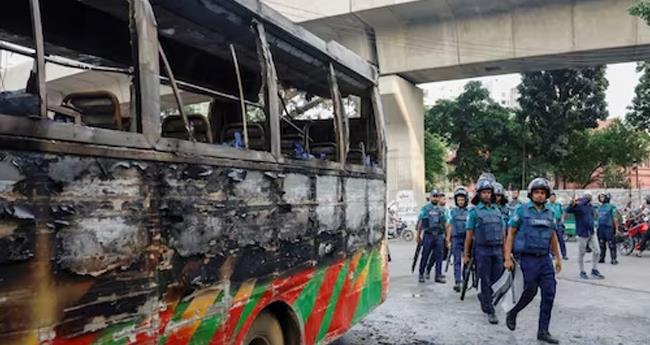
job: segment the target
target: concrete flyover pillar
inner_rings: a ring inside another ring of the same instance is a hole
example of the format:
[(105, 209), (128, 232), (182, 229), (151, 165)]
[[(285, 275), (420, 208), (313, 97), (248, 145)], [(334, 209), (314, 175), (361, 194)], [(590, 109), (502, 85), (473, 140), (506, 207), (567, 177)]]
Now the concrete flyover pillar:
[(387, 159), (387, 177), (388, 203), (396, 200), (397, 191), (412, 191), (415, 202), (420, 205), (424, 202), (425, 190), (424, 157), (424, 114), (423, 91), (408, 80), (396, 75), (380, 77), (379, 82), (379, 88), (382, 99), (385, 116), (388, 152)]

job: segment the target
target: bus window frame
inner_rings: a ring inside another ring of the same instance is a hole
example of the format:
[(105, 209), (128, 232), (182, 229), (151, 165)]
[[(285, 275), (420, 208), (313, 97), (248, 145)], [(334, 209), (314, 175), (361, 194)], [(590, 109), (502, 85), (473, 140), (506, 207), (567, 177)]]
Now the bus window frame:
[[(379, 92), (376, 85), (373, 85), (373, 107), (380, 148), (380, 167), (346, 164), (345, 159), (347, 155), (349, 141), (346, 123), (347, 119), (336, 77), (336, 71), (333, 60), (326, 61), (329, 68), (328, 78), (333, 101), (335, 105), (334, 118), (336, 130), (338, 161), (298, 160), (283, 157), (281, 151), (279, 83), (264, 24), (257, 19), (252, 22), (256, 29), (259, 46), (263, 55), (260, 60), (264, 67), (265, 89), (265, 107), (270, 134), (270, 152), (237, 149), (222, 145), (210, 144), (162, 137), (160, 114), (160, 99), (161, 77), (160, 73), (158, 29), (154, 12), (149, 0), (129, 0), (129, 23), (133, 44), (133, 83), (135, 87), (135, 119), (138, 133), (91, 127), (77, 124), (56, 122), (40, 117), (20, 117), (0, 113), (0, 135), (4, 135), (109, 146), (119, 148), (145, 149), (169, 153), (177, 153), (227, 159), (255, 161), (296, 166), (322, 170), (345, 171), (364, 174), (384, 174), (386, 148)], [(44, 68), (37, 73), (37, 78), (45, 78)], [(40, 28), (42, 35), (42, 27), (40, 23), (34, 26)], [(38, 60), (39, 51), (35, 55)], [(44, 56), (45, 51), (39, 53)]]

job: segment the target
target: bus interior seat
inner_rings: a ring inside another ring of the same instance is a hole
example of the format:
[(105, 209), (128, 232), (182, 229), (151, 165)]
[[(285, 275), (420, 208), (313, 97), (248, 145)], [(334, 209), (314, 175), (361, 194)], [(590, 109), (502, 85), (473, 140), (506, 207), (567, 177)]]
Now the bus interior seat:
[[(189, 136), (185, 128), (185, 124), (181, 115), (176, 114), (174, 115), (170, 115), (165, 117), (162, 124), (162, 136), (164, 137), (185, 140), (189, 140)], [(208, 143), (212, 143), (212, 136), (209, 123), (206, 117), (200, 114), (188, 114), (187, 117), (194, 130), (194, 137), (197, 142)]]
[[(263, 126), (259, 124), (255, 123), (247, 123), (248, 141), (249, 141), (248, 145), (249, 149), (260, 151), (266, 151), (266, 141), (265, 132)], [(242, 123), (232, 123), (226, 125), (223, 129), (221, 133), (221, 141), (224, 145), (233, 141), (234, 141), (235, 133), (240, 132), (243, 137), (244, 128)]]
[(310, 154), (314, 156), (317, 159), (333, 161), (337, 161), (337, 148), (336, 143), (330, 142), (320, 142), (311, 144), (309, 150)]
[(36, 95), (22, 91), (2, 91), (0, 94), (0, 114), (16, 116), (23, 116), (38, 115), (40, 111), (39, 108), (39, 97)]
[(122, 115), (119, 101), (113, 93), (106, 91), (94, 91), (90, 92), (73, 93), (66, 96), (63, 100), (61, 105), (64, 107), (73, 108), (81, 114), (81, 121), (83, 125), (107, 129), (121, 130), (129, 128), (129, 117), (123, 118)]
[[(301, 145), (306, 150), (305, 136), (292, 126), (286, 123), (282, 122), (281, 131), (281, 150), (282, 154), (289, 157), (293, 157), (295, 152), (295, 144), (297, 143)], [(304, 134), (305, 130), (304, 125), (301, 129)], [(300, 124), (295, 126), (300, 127)]]
[(348, 153), (347, 156), (347, 163), (352, 164), (354, 164), (363, 165), (364, 163), (363, 151), (360, 149), (356, 149), (350, 148)]

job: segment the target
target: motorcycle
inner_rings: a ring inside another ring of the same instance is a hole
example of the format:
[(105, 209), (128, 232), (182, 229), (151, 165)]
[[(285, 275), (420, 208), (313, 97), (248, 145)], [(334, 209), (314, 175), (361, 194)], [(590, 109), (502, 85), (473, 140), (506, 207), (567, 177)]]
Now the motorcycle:
[(391, 239), (402, 238), (406, 241), (412, 241), (415, 236), (414, 230), (408, 229), (408, 224), (401, 219), (399, 219), (396, 225), (389, 226), (388, 231), (388, 238)]
[(619, 252), (626, 256), (631, 255), (635, 250), (640, 251), (641, 243), (645, 235), (650, 228), (650, 224), (644, 220), (643, 222), (635, 223), (631, 222), (626, 224), (623, 228), (623, 233), (617, 236), (616, 241), (618, 246)]

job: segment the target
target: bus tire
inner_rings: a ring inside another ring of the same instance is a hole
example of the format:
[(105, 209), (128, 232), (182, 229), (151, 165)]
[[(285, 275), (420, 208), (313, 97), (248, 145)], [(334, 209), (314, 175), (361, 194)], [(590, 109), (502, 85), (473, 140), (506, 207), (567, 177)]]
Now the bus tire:
[(284, 345), (284, 337), (282, 327), (280, 323), (272, 313), (268, 311), (264, 311), (258, 315), (248, 333), (244, 342), (244, 345)]

